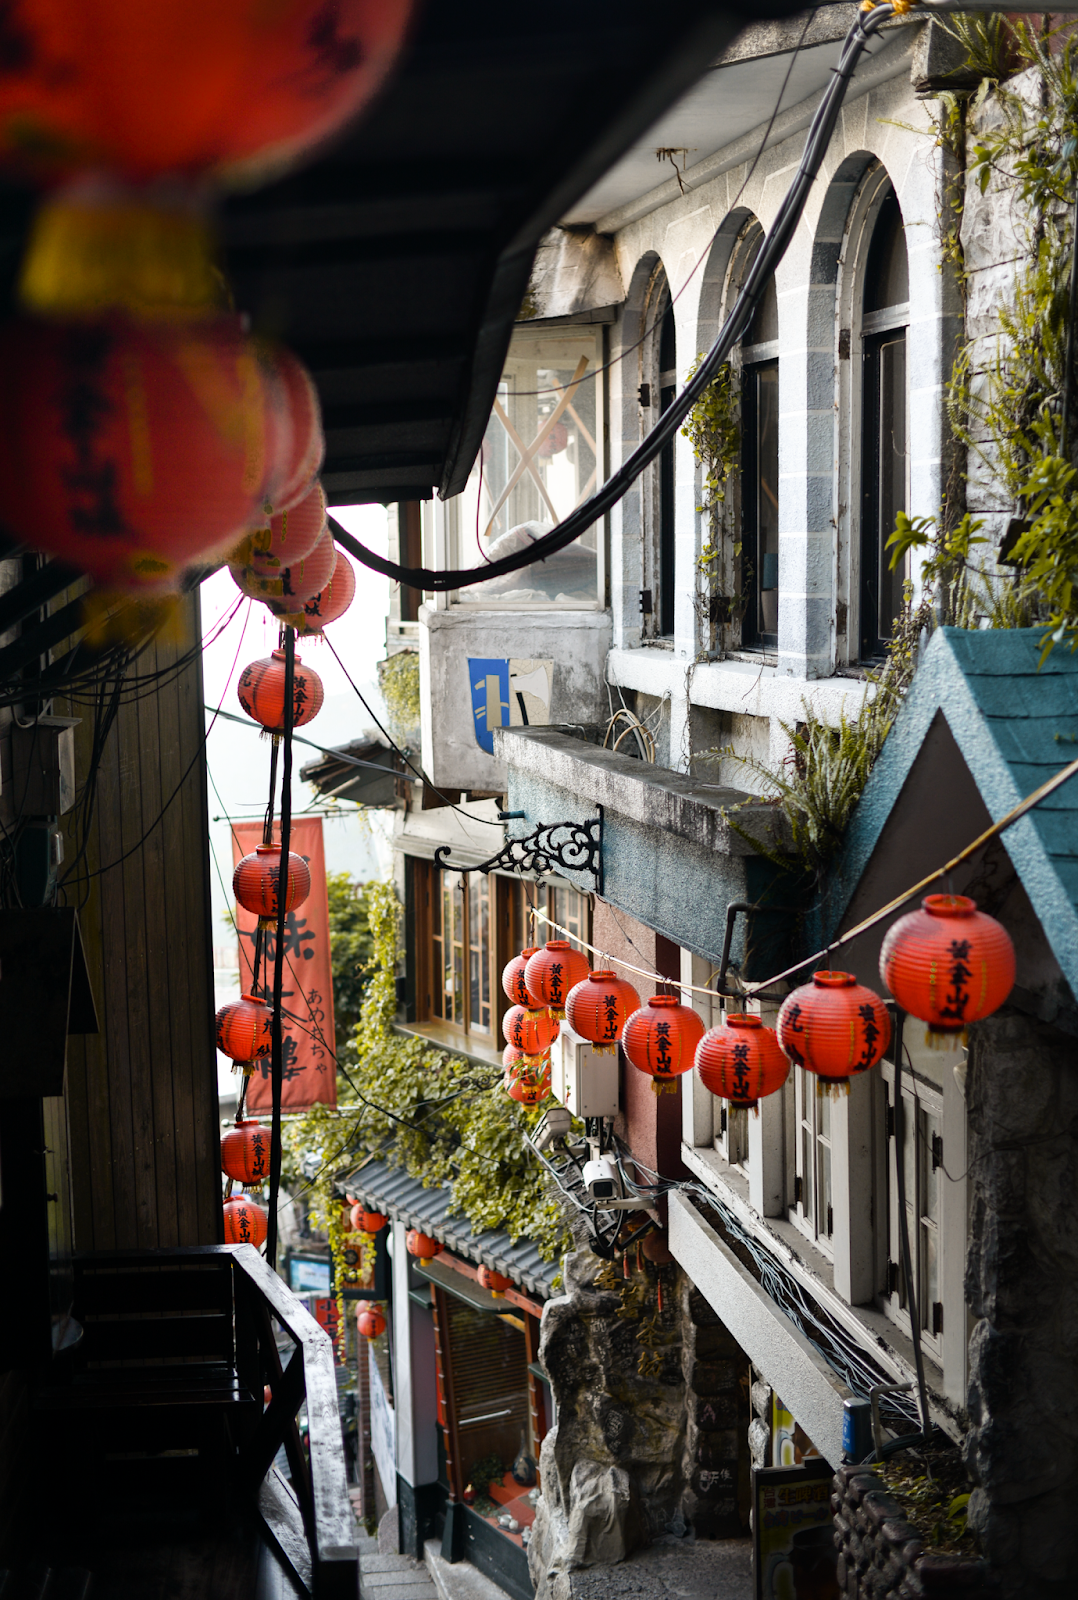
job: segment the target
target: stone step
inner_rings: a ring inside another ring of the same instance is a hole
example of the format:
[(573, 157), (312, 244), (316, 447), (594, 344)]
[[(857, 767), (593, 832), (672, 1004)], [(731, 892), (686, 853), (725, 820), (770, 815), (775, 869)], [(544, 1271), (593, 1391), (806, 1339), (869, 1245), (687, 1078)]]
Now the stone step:
[(442, 1557), (440, 1541), (428, 1540), (424, 1547), (424, 1561), (436, 1587), (438, 1600), (507, 1600), (505, 1591), (465, 1559), (451, 1564)]

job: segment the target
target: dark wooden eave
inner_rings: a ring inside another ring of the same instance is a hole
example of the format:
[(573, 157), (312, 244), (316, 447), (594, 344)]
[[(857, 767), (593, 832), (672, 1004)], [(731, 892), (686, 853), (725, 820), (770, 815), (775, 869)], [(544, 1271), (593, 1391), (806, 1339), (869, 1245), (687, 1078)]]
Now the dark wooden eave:
[[(313, 372), (323, 405), (327, 450), (323, 479), (331, 504), (449, 496), (461, 492), (481, 442), (539, 238), (703, 71), (738, 30), (750, 11), (712, 0), (672, 0), (659, 10), (641, 0), (580, 0), (571, 7), (539, 8), (482, 0), (453, 5), (427, 0), (403, 65), (373, 111), (321, 161), (255, 193), (230, 199), (223, 216), (226, 267), (237, 301), (256, 326), (287, 340)], [(752, 19), (796, 11), (792, 0), (769, 0), (750, 9)]]

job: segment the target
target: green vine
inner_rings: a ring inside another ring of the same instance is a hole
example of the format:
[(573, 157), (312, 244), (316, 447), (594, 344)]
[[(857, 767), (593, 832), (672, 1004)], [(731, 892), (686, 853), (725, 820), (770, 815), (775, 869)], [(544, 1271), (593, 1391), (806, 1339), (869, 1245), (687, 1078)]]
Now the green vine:
[(410, 748), (418, 747), (421, 716), (419, 657), (415, 650), (405, 650), (393, 654), (378, 664), (379, 685), (386, 707), (390, 731), (398, 742)]
[[(680, 433), (691, 442), (697, 466), (702, 469), (702, 502), (696, 509), (707, 518), (708, 531), (696, 565), (704, 592), (697, 595), (697, 606), (714, 646), (718, 640), (713, 636), (739, 618), (743, 608), (738, 570), (741, 547), (740, 539), (725, 541), (728, 547), (724, 552), (723, 526), (726, 497), (730, 479), (739, 466), (741, 438), (738, 388), (729, 363), (724, 363), (689, 413)], [(690, 376), (698, 369), (702, 354), (691, 369)]]
[(307, 1157), (318, 1157), (318, 1174), (311, 1182), (311, 1221), (328, 1234), (338, 1283), (342, 1250), (350, 1241), (336, 1184), (368, 1154), (405, 1170), (427, 1187), (448, 1189), (455, 1208), (478, 1230), (505, 1230), (513, 1240), (528, 1237), (548, 1262), (572, 1246), (563, 1208), (544, 1185), (543, 1171), (522, 1140), (543, 1114), (543, 1106), (527, 1109), (510, 1100), (501, 1087), (502, 1072), (396, 1031), (399, 904), (391, 884), (370, 884), (366, 893), (372, 953), (355, 1040), (355, 1064), (338, 1081), (338, 1107), (316, 1106), (286, 1127), (286, 1173), (294, 1189), (304, 1188), (303, 1167)]

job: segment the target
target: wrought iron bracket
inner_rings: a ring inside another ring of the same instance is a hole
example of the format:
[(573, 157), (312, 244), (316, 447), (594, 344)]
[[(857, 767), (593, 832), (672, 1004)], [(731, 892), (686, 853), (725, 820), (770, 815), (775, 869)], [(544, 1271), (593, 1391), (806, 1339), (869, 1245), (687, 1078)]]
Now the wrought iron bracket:
[[(565, 822), (542, 824), (523, 837), (507, 839), (500, 851), (479, 866), (459, 870), (475, 870), (485, 873), (498, 869), (515, 870), (541, 875), (555, 871), (569, 871), (591, 877), (593, 891), (601, 895), (604, 891), (602, 842), (603, 838), (603, 814), (601, 806), (597, 815), (582, 822)], [(455, 865), (449, 859), (453, 846), (443, 845), (435, 850), (435, 862), (439, 867), (452, 869)]]

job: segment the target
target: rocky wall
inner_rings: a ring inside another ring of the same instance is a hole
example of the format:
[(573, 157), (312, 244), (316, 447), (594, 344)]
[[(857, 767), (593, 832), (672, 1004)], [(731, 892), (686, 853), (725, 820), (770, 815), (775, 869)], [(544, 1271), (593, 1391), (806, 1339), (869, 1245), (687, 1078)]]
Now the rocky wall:
[(564, 1294), (546, 1303), (539, 1356), (549, 1377), (557, 1409), (557, 1422), (544, 1439), (540, 1463), (543, 1489), (529, 1546), (529, 1562), (538, 1600), (569, 1600), (571, 1571), (619, 1563), (638, 1548), (658, 1538), (715, 1538), (742, 1532), (748, 1464), (742, 1462), (748, 1414), (746, 1361), (722, 1324), (674, 1262), (653, 1262), (630, 1249), (625, 1260), (606, 1265), (586, 1251), (566, 1257)]
[(969, 1126), (968, 1161), (972, 1195), (966, 1295), (976, 1321), (971, 1335), (967, 1464), (975, 1484), (968, 1517), (999, 1580), (1004, 1600), (1061, 1600), (1078, 1589), (1078, 1405), (1078, 1114), (1078, 1040), (1022, 1014), (1005, 1010), (972, 1029), (967, 1095)]
[(835, 1543), (839, 1552), (837, 1573), (844, 1600), (942, 1600), (946, 1597), (961, 1596), (961, 1600), (998, 1600), (998, 1592), (990, 1579), (986, 1562), (926, 1552), (913, 1527), (904, 1519), (899, 1503), (889, 1494), (883, 1481), (863, 1465), (841, 1466), (835, 1477), (831, 1502), (835, 1525)]

